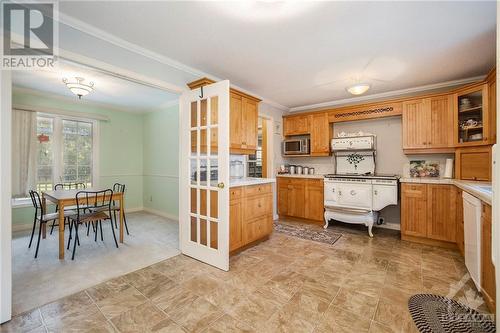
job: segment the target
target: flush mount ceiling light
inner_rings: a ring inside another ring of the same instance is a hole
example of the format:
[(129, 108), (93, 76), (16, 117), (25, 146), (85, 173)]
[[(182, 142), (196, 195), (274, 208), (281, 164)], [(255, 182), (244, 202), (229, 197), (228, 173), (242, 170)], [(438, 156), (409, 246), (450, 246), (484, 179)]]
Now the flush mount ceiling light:
[(234, 17), (238, 17), (242, 19), (252, 21), (273, 20), (286, 18), (290, 18), (305, 12), (310, 9), (316, 6), (316, 3), (311, 1), (286, 1), (262, 0), (260, 1), (246, 1), (224, 2), (211, 2), (217, 7), (227, 14)]
[(82, 97), (87, 95), (94, 90), (94, 82), (84, 83), (85, 79), (80, 77), (76, 77), (71, 81), (65, 78), (62, 79), (63, 83), (67, 86), (67, 88), (81, 99)]
[(346, 88), (347, 91), (353, 95), (360, 95), (364, 93), (370, 89), (370, 84), (364, 83), (359, 83), (355, 84)]

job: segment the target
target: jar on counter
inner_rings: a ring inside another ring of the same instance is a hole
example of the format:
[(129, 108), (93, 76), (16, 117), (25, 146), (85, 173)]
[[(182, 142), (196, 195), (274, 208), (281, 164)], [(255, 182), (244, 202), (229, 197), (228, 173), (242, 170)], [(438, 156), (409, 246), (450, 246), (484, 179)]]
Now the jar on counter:
[(294, 175), (296, 173), (296, 169), (295, 165), (290, 165), (289, 168), (289, 174)]
[(304, 167), (303, 169), (303, 173), (304, 175), (308, 175), (309, 173), (309, 167)]
[(296, 172), (299, 176), (300, 175), (303, 173), (303, 167), (299, 165), (300, 166), (296, 166)]
[(315, 174), (315, 170), (312, 166), (310, 169), (309, 167), (309, 175), (314, 175)]

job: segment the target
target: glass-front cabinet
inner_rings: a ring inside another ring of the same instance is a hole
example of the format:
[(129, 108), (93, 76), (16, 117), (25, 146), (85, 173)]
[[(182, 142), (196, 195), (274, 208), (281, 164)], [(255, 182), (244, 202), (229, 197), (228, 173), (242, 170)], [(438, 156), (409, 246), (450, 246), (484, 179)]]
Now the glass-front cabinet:
[(488, 84), (482, 84), (470, 87), (455, 94), (455, 141), (458, 146), (472, 146), (485, 144), (489, 144), (488, 134), (490, 133), (490, 124), (488, 102)]

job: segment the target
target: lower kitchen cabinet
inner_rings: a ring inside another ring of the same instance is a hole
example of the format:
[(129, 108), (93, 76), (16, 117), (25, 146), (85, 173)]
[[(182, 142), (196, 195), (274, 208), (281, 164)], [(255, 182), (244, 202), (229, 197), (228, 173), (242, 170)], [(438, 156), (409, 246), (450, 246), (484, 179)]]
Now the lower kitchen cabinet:
[(463, 207), (462, 190), (458, 188), (456, 190), (456, 208), (457, 206), (456, 215), (456, 240), (457, 246), (463, 257), (464, 255), (465, 247), (464, 232), (464, 228)]
[(230, 251), (234, 251), (257, 240), (265, 237), (272, 233), (273, 227), (273, 217), (272, 204), (273, 200), (271, 184), (261, 184), (259, 185), (243, 186), (230, 189)]
[(481, 222), (482, 220), (481, 259), (481, 287), (483, 296), (489, 309), (495, 314), (496, 293), (495, 278), (495, 268), (492, 262), (492, 225), (491, 206), (483, 203), (482, 207)]
[(323, 179), (309, 178), (278, 177), (277, 181), (278, 197), (278, 211), (279, 215), (284, 216), (307, 219), (317, 221), (323, 221), (324, 207), (324, 188)]
[(401, 188), (401, 233), (403, 239), (418, 240), (428, 243), (441, 242), (447, 242), (442, 244), (453, 246), (456, 241), (456, 190), (453, 185), (437, 184), (414, 184), (404, 183)]

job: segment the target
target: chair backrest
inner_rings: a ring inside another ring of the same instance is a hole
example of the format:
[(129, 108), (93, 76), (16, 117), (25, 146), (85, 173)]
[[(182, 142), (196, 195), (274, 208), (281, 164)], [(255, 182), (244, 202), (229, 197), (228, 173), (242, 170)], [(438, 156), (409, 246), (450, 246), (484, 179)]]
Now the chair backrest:
[(41, 217), (46, 214), (45, 213), (40, 196), (38, 192), (33, 190), (30, 190), (29, 192), (32, 203), (35, 209), (35, 216), (39, 216)]
[(119, 192), (124, 193), (125, 191), (125, 184), (115, 183), (113, 186), (113, 192)]
[(86, 189), (86, 185), (83, 183), (61, 183), (54, 185), (54, 190), (60, 190), (81, 189)]
[(76, 193), (76, 197), (77, 211), (78, 216), (84, 214), (87, 209), (91, 209), (108, 210), (111, 214), (111, 206), (113, 194), (113, 190), (109, 189), (98, 191), (80, 191)]

